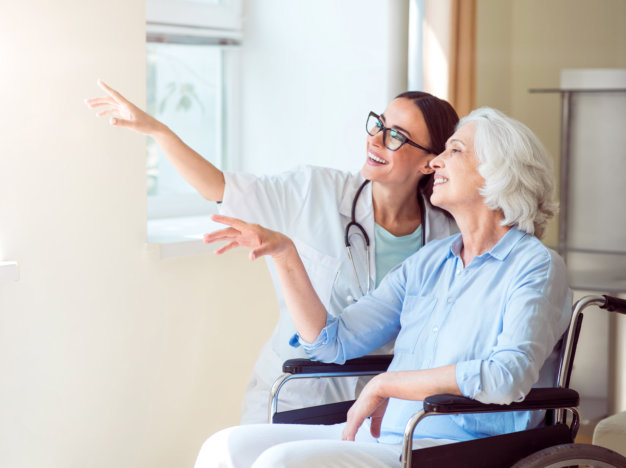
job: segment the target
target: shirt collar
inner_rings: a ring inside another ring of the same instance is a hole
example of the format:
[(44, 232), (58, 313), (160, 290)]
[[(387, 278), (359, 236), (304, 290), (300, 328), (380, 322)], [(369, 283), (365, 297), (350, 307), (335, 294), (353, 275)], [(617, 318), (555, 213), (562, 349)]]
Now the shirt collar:
[[(497, 243), (491, 250), (482, 255), (489, 255), (500, 261), (504, 261), (514, 247), (522, 238), (526, 236), (526, 233), (513, 226)], [(459, 233), (453, 240), (450, 249), (450, 255), (459, 256), (462, 245), (462, 237)]]

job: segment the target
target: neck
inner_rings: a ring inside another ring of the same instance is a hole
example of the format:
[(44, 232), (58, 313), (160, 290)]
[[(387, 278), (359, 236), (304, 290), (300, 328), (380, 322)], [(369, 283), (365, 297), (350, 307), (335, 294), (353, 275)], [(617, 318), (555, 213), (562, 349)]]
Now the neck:
[(499, 211), (492, 211), (483, 205), (482, 209), (474, 210), (465, 214), (456, 213), (454, 216), (461, 233), (463, 241), (463, 246), (461, 252), (461, 259), (466, 267), (474, 257), (481, 255), (491, 250), (504, 235), (510, 230), (510, 226), (503, 226), (499, 223), (504, 219), (503, 214)]
[(374, 221), (395, 236), (404, 236), (410, 234), (415, 231), (422, 221), (422, 215), (415, 185), (402, 187), (394, 186), (386, 186), (380, 183), (372, 182), (372, 198), (374, 210)]

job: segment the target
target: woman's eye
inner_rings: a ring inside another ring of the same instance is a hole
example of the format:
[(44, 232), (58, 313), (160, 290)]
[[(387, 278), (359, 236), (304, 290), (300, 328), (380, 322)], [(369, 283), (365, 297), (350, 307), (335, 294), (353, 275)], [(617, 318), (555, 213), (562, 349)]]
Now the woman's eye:
[(394, 130), (391, 130), (390, 133), (391, 138), (400, 142), (403, 142), (404, 140), (403, 135)]

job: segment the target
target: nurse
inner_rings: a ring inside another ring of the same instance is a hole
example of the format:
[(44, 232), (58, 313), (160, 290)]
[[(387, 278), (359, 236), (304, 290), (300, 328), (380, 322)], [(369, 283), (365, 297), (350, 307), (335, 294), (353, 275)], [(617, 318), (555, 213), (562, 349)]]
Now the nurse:
[[(315, 292), (331, 315), (338, 315), (345, 308), (376, 287), (388, 271), (418, 250), (426, 242), (447, 237), (457, 231), (456, 224), (448, 214), (430, 204), (433, 170), (428, 163), (443, 150), (458, 121), (458, 116), (449, 103), (424, 92), (405, 92), (396, 97), (382, 113), (370, 112), (366, 119), (366, 148), (361, 172), (352, 173), (328, 168), (303, 166), (279, 175), (263, 176), (221, 171), (189, 147), (165, 125), (141, 110), (100, 80), (99, 85), (108, 95), (86, 100), (88, 106), (98, 111), (97, 116), (111, 115), (110, 125), (126, 128), (152, 137), (184, 178), (207, 200), (221, 202), (221, 214), (244, 219), (283, 233), (293, 239)], [(267, 262), (275, 286), (280, 310), (280, 318), (272, 336), (260, 353), (244, 397), (242, 423), (267, 422), (267, 407), (271, 385), (282, 372), (282, 363), (288, 359), (306, 357), (304, 350), (289, 345), (289, 339), (297, 332), (288, 312), (272, 259)], [(302, 382), (293, 380), (281, 393), (279, 410), (355, 398), (358, 378), (344, 378)], [(390, 343), (375, 352), (391, 353)], [(224, 251), (234, 246), (226, 245)]]

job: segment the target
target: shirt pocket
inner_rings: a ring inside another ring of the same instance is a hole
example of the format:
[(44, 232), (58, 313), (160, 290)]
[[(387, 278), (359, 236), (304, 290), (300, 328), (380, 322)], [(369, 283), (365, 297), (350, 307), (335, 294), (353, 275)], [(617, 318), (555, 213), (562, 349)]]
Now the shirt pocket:
[(313, 286), (319, 298), (327, 310), (329, 306), (331, 294), (340, 265), (340, 260), (332, 256), (322, 252), (302, 241), (294, 238), (293, 240), (302, 261)]
[(437, 298), (432, 296), (422, 295), (413, 295), (407, 294), (404, 299), (400, 319), (400, 324), (401, 328), (398, 336), (396, 340), (395, 348), (396, 352), (401, 352), (415, 354), (418, 343), (423, 343), (423, 335), (432, 315), (437, 303)]

